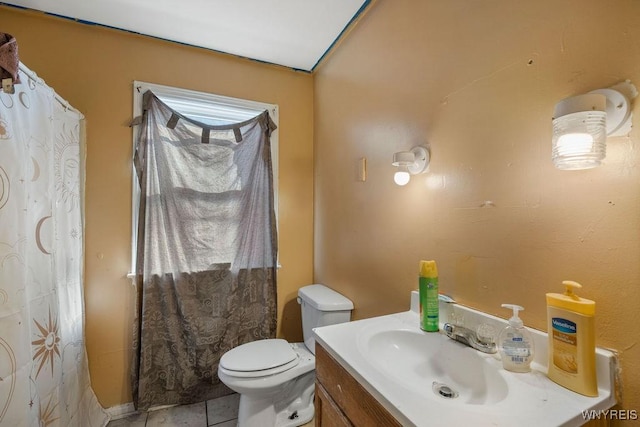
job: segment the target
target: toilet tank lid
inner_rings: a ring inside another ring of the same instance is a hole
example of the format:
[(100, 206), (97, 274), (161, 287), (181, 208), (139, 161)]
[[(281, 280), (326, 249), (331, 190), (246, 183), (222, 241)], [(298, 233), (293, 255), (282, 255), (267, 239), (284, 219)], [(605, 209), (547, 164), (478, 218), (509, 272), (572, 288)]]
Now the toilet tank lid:
[(299, 298), (314, 308), (323, 311), (331, 311), (352, 310), (354, 307), (352, 301), (339, 293), (321, 284), (312, 284), (300, 288), (298, 292)]

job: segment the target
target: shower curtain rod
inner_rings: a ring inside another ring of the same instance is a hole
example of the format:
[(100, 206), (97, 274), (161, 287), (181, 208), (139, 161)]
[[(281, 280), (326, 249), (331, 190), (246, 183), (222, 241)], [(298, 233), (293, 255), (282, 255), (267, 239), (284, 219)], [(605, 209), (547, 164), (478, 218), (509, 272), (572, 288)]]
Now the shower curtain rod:
[(69, 104), (70, 103), (60, 96), (54, 89), (47, 85), (45, 81), (41, 78), (33, 71), (28, 68), (25, 64), (19, 61), (19, 70), (24, 73), (30, 78), (34, 80), (36, 83), (44, 85), (50, 88), (53, 92), (55, 100), (63, 106), (67, 110), (73, 111), (80, 116), (80, 120), (82, 120), (86, 117), (78, 110)]

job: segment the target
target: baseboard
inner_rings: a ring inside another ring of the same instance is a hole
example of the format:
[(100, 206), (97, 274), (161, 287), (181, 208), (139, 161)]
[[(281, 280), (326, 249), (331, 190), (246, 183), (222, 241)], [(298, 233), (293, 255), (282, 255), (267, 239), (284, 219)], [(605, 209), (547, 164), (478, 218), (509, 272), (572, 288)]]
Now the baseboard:
[(110, 415), (111, 420), (115, 420), (127, 417), (128, 416), (137, 413), (133, 403), (128, 403), (112, 407), (106, 409), (106, 412)]

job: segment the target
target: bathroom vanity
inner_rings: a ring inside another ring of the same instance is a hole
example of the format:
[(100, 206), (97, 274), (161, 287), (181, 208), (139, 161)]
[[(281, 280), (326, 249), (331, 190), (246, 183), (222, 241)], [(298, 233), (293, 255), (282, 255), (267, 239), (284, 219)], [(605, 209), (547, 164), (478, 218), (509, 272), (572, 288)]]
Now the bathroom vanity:
[[(597, 348), (598, 397), (587, 397), (568, 390), (549, 380), (546, 375), (546, 334), (532, 329), (537, 353), (530, 373), (512, 373), (504, 370), (497, 355), (485, 354), (457, 342), (440, 333), (427, 333), (419, 329), (418, 313), (414, 310), (315, 329), (316, 341), (316, 385), (315, 412), (316, 426), (418, 426), (441, 425), (510, 426), (578, 426), (587, 423), (584, 412), (609, 409), (616, 404), (614, 389), (616, 364), (615, 354)], [(505, 320), (464, 307), (455, 305), (468, 326), (484, 323), (492, 324), (499, 331)], [(441, 309), (441, 316), (446, 319), (446, 310), (452, 310), (450, 306)]]

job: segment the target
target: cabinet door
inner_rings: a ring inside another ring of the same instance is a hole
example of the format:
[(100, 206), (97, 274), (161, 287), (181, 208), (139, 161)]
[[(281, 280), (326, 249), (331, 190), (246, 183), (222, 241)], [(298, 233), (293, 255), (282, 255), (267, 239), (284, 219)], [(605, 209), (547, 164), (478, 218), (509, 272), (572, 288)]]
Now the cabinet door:
[(352, 425), (358, 427), (401, 427), (400, 423), (341, 365), (320, 345), (316, 342), (316, 374), (317, 382), (322, 387), (324, 392), (336, 406), (350, 424), (334, 424), (339, 426), (346, 425)]
[(330, 398), (323, 386), (316, 381), (315, 406), (315, 427), (352, 427), (352, 425), (342, 412), (335, 402)]

